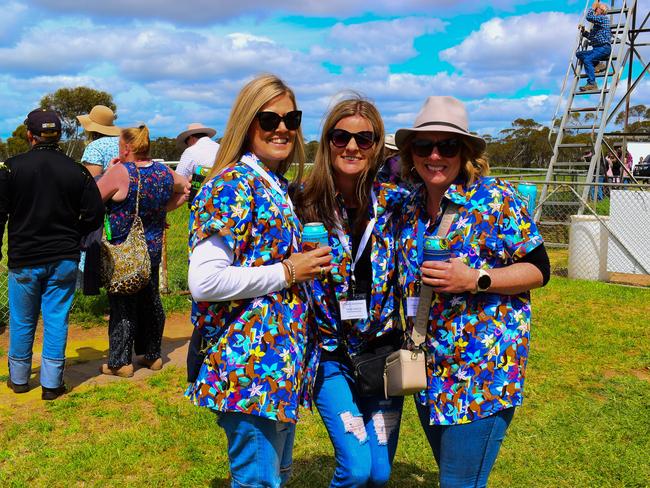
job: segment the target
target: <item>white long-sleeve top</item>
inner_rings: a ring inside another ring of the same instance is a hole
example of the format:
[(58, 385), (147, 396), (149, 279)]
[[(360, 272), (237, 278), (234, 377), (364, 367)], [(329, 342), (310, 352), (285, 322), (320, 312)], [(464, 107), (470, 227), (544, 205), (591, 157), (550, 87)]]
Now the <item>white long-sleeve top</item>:
[(213, 302), (252, 298), (278, 291), (288, 286), (285, 276), (284, 266), (280, 263), (262, 266), (233, 266), (234, 258), (233, 250), (228, 247), (219, 235), (214, 234), (198, 243), (191, 253), (188, 274), (188, 281), (189, 289), (195, 301), (204, 301)]

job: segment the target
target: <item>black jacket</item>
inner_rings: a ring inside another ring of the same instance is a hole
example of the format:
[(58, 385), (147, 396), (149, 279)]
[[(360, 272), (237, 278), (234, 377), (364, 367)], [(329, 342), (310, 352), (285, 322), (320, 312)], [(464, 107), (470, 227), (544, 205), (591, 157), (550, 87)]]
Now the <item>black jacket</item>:
[(45, 264), (65, 259), (78, 259), (81, 236), (100, 227), (103, 221), (104, 208), (99, 191), (90, 173), (82, 166), (59, 150), (57, 145), (40, 143), (27, 152), (7, 160), (4, 167), (0, 167), (0, 243), (3, 236), (5, 224), (8, 218), (8, 267), (13, 268)]

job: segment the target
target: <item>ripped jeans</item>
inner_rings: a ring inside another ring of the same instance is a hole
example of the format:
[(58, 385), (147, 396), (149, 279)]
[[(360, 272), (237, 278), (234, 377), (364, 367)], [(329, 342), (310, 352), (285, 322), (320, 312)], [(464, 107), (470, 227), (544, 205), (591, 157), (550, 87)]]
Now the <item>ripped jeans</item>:
[(403, 403), (403, 397), (391, 398), (387, 400), (382, 397), (358, 397), (354, 387), (354, 380), (350, 366), (346, 363), (333, 360), (322, 361), (318, 370), (315, 386), (315, 402), (335, 449), (336, 467), (330, 487), (381, 487), (386, 485), (389, 479), (393, 460), (397, 447)]

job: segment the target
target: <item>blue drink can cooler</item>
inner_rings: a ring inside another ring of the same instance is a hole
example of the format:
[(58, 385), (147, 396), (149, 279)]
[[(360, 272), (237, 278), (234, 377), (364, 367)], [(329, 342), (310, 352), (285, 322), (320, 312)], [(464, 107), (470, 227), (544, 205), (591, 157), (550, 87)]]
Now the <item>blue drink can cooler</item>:
[(529, 214), (532, 216), (535, 209), (536, 203), (537, 189), (536, 185), (527, 183), (521, 183), (517, 185), (517, 190), (519, 194), (526, 206)]
[(320, 246), (328, 246), (328, 234), (323, 224), (319, 222), (312, 222), (304, 225), (302, 234), (303, 250), (307, 251), (312, 250)]
[(448, 261), (452, 258), (448, 240), (437, 236), (425, 237), (423, 248), (423, 261)]

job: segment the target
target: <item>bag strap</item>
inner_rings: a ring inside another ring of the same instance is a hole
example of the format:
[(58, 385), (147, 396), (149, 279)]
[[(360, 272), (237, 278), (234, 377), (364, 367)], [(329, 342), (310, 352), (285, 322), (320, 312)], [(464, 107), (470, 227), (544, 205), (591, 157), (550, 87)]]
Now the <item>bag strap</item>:
[(139, 202), (140, 196), (141, 180), (141, 176), (139, 170), (136, 163), (134, 163), (135, 168), (138, 178), (137, 192), (136, 199), (136, 204), (134, 217), (138, 217), (139, 213)]
[[(426, 285), (422, 285), (421, 288), (417, 311), (414, 326), (411, 333), (411, 339), (418, 349), (425, 342), (429, 319), (430, 308), (433, 296), (433, 287)], [(448, 233), (454, 218), (457, 213), (458, 205), (449, 201), (443, 214), (441, 222), (438, 227), (435, 235), (439, 237), (445, 237)]]

